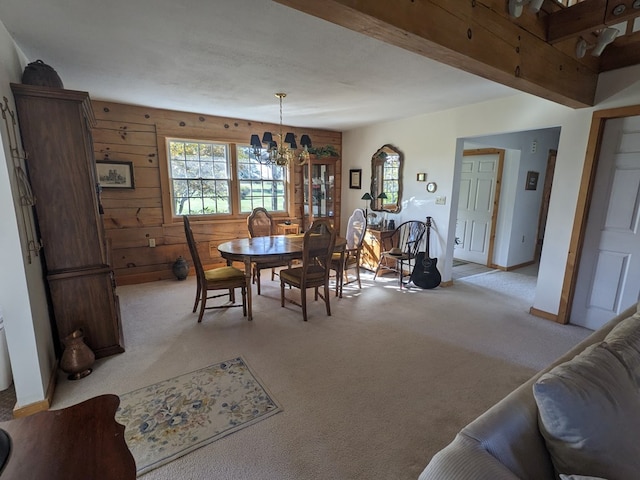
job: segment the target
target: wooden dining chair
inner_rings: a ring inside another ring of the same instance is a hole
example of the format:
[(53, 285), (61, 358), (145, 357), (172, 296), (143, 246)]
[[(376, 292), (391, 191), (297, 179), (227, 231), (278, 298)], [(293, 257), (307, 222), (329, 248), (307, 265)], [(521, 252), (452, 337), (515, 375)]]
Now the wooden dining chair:
[[(250, 238), (265, 236), (270, 236), (275, 234), (274, 229), (275, 225), (272, 217), (266, 209), (262, 207), (256, 207), (247, 218), (247, 226)], [(261, 262), (260, 264), (254, 263), (252, 266), (252, 281), (257, 284), (257, 294), (261, 295), (260, 270), (271, 268), (271, 280), (273, 281), (276, 273), (275, 267), (290, 266), (290, 262), (276, 261), (271, 262)]]
[[(399, 285), (401, 289), (404, 284), (403, 277), (411, 274), (412, 264), (416, 256), (426, 229), (426, 223), (421, 221), (406, 221), (399, 225), (395, 230), (389, 239), (391, 248), (381, 253), (379, 262), (374, 275), (374, 281), (381, 271), (392, 271), (398, 273)], [(405, 264), (408, 270), (407, 274), (405, 270)]]
[(331, 268), (336, 271), (336, 295), (342, 297), (342, 286), (349, 283), (348, 274), (348, 269), (355, 269), (356, 280), (361, 290), (360, 269), (360, 257), (362, 249), (362, 244), (365, 236), (367, 225), (367, 220), (363, 209), (355, 209), (348, 221), (346, 235), (346, 246), (344, 252), (333, 252), (331, 263)]
[[(250, 282), (243, 271), (232, 266), (221, 267), (205, 270), (204, 269), (199, 256), (188, 216), (183, 216), (185, 234), (196, 273), (197, 283), (196, 295), (193, 310), (194, 313), (200, 303), (200, 310), (197, 323), (201, 323), (205, 309), (224, 309), (232, 307), (243, 307), (243, 316), (247, 316), (247, 291), (250, 286)], [(232, 304), (210, 306), (206, 306), (207, 300), (224, 296), (228, 296), (229, 300)], [(242, 304), (235, 304), (235, 289), (240, 287), (242, 296)], [(219, 294), (209, 295), (208, 291), (218, 291), (221, 290), (228, 290), (228, 292)]]
[[(281, 307), (285, 306), (285, 300), (302, 307), (303, 320), (307, 321), (307, 298), (306, 290), (314, 287), (316, 301), (320, 295), (325, 302), (327, 315), (330, 316), (329, 274), (331, 267), (331, 261), (336, 239), (336, 233), (328, 219), (323, 218), (314, 221), (305, 233), (303, 240), (303, 249), (302, 266), (284, 269), (280, 271), (281, 297)], [(300, 289), (301, 304), (285, 297), (285, 284)], [(323, 295), (319, 294), (319, 287), (323, 287)]]

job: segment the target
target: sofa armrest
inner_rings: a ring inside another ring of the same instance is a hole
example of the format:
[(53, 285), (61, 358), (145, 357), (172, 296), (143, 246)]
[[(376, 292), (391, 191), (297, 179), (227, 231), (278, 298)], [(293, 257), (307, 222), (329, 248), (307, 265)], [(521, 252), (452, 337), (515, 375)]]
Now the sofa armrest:
[(479, 442), (460, 432), (453, 441), (435, 455), (420, 476), (418, 480), (520, 480), (514, 474), (484, 449)]

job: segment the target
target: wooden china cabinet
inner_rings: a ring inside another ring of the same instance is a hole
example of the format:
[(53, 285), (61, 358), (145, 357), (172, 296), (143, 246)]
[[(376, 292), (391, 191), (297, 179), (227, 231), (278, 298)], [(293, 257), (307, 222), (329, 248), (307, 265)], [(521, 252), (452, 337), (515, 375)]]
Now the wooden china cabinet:
[(330, 157), (316, 158), (313, 154), (309, 161), (303, 168), (304, 174), (304, 211), (303, 228), (306, 229), (317, 218), (329, 217), (334, 227), (339, 229), (340, 225), (340, 204), (339, 200), (340, 186), (337, 157)]
[(124, 347), (118, 299), (101, 217), (94, 156), (90, 129), (96, 123), (88, 93), (56, 88), (11, 84), (15, 100), (28, 173), (36, 201), (35, 208), (38, 231), (43, 249), (43, 260), (59, 342), (78, 328), (83, 330), (85, 341), (98, 358), (123, 352)]

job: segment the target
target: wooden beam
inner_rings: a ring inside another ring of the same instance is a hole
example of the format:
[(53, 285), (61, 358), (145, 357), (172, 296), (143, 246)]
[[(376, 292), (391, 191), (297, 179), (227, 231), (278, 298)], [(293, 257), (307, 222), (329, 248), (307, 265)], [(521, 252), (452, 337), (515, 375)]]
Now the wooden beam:
[(600, 71), (603, 72), (638, 64), (640, 63), (640, 47), (638, 43), (628, 43), (619, 46), (615, 44), (612, 44), (607, 47), (601, 56)]
[(552, 14), (547, 17), (547, 39), (550, 43), (554, 43), (574, 37), (589, 33), (599, 28), (603, 28), (605, 20), (608, 0), (587, 0), (565, 9), (560, 10)]
[(598, 73), (587, 68), (574, 57), (546, 43), (537, 32), (530, 32), (513, 21), (508, 14), (506, 0), (473, 0), (464, 2), (449, 0), (406, 0), (395, 2), (392, 9), (386, 0), (273, 0), (279, 3), (454, 67), (482, 77), (573, 108), (593, 106)]
[[(551, 14), (547, 18), (548, 27), (547, 32), (547, 41), (552, 44), (560, 41), (585, 35), (609, 26), (615, 25), (619, 23), (632, 20), (640, 15), (640, 10), (632, 7), (633, 0), (588, 0)], [(616, 7), (624, 6), (624, 11), (618, 15), (614, 14)]]

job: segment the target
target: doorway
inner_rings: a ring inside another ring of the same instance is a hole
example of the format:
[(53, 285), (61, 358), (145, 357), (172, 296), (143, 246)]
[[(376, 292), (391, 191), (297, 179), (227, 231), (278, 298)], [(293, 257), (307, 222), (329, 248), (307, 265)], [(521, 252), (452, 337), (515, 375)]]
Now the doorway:
[(567, 264), (565, 270), (558, 314), (555, 320), (559, 323), (568, 323), (571, 316), (578, 276), (579, 264), (583, 254), (587, 221), (592, 204), (593, 186), (596, 179), (601, 149), (601, 141), (606, 124), (612, 120), (640, 115), (640, 105), (635, 105), (604, 110), (595, 111), (593, 115), (580, 189), (567, 260)]
[(460, 185), (471, 168), (463, 165), (469, 158), (468, 152), (501, 152), (503, 156), (499, 179), (496, 184), (499, 189), (491, 227), (489, 251), (486, 257), (476, 260), (482, 263), (461, 266), (463, 256), (459, 245), (453, 244), (463, 242), (468, 244), (468, 240), (462, 236), (468, 233), (456, 218), (450, 225), (450, 249), (452, 261), (452, 279), (467, 277), (465, 270), (471, 267), (482, 267), (481, 274), (497, 270), (522, 273), (537, 277), (537, 267), (545, 233), (550, 192), (552, 188), (556, 155), (561, 131), (560, 127), (551, 127), (542, 129), (498, 134), (480, 137), (460, 139), (457, 170), (454, 179), (454, 201), (451, 209), (460, 217), (460, 212), (467, 202), (467, 192), (471, 190)]
[(597, 329), (620, 312), (638, 301), (640, 294), (640, 181), (640, 116), (634, 116), (607, 120), (601, 142), (599, 156), (577, 276), (571, 313), (571, 323), (593, 329)]
[(490, 266), (493, 262), (493, 252), (500, 194), (500, 189), (504, 159), (504, 149), (469, 149), (463, 152), (455, 235), (454, 252), (454, 260)]

